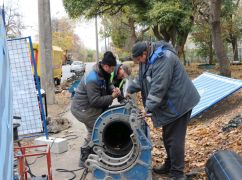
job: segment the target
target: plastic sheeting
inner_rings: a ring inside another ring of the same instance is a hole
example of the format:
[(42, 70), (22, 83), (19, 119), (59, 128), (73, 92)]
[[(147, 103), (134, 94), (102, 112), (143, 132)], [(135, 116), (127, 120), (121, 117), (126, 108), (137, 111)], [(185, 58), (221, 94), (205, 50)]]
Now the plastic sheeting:
[(5, 28), (3, 23), (2, 12), (0, 8), (0, 64), (0, 179), (3, 180), (9, 180), (13, 179), (13, 147), (12, 124), (12, 114), (11, 110), (12, 104), (12, 95), (10, 79), (10, 65), (8, 57), (8, 51), (6, 45), (6, 43)]
[(204, 111), (208, 109), (223, 99), (241, 88), (242, 88), (242, 81), (240, 80), (225, 77), (206, 72), (194, 79), (193, 82), (199, 93), (201, 97), (200, 101), (193, 109), (191, 116), (191, 118), (194, 117)]

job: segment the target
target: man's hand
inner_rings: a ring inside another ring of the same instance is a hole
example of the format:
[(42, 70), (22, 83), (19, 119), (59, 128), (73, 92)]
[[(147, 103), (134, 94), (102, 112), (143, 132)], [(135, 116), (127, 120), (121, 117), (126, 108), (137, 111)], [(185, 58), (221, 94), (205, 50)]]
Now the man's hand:
[(125, 98), (127, 99), (131, 99), (131, 94), (127, 92), (126, 93)]
[(114, 88), (112, 91), (120, 95), (121, 93), (120, 89), (118, 88)]
[(119, 88), (114, 88), (112, 94), (112, 98), (114, 99), (118, 97), (119, 95), (120, 97), (121, 92)]

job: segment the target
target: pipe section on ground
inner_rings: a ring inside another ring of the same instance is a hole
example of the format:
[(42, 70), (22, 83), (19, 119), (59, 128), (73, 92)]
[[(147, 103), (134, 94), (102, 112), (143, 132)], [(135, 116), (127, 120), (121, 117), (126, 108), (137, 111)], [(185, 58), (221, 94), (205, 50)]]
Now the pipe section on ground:
[(237, 180), (242, 179), (242, 159), (239, 155), (232, 151), (224, 150), (219, 150), (221, 151), (216, 151), (208, 160), (206, 164), (205, 170), (209, 180)]

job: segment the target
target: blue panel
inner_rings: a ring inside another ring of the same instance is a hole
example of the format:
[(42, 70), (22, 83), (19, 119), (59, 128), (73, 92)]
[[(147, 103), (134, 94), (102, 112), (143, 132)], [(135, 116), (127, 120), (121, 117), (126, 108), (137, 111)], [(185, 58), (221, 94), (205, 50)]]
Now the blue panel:
[[(108, 175), (112, 177), (112, 180), (120, 180), (121, 178), (119, 174), (110, 174), (111, 175)], [(107, 179), (108, 179), (108, 178), (107, 177)]]
[(103, 170), (95, 169), (93, 173), (94, 177), (97, 179), (104, 179), (105, 176), (105, 172), (101, 171)]
[(147, 180), (148, 178), (149, 173), (149, 169), (144, 166), (140, 165), (141, 164), (136, 164), (132, 169), (124, 173), (125, 178), (128, 180)]
[(151, 153), (151, 149), (149, 148), (150, 149), (142, 150), (142, 152), (139, 158), (139, 159), (145, 163), (150, 164), (151, 164), (151, 158), (152, 160)]
[(13, 179), (12, 174), (13, 176), (13, 143), (12, 122), (12, 92), (10, 78), (10, 65), (6, 43), (6, 34), (4, 25), (2, 17), (2, 12), (0, 8), (0, 64), (0, 179), (3, 180), (9, 180)]
[(201, 97), (200, 101), (194, 108), (192, 112), (191, 118), (192, 118), (197, 115), (206, 110), (217, 103), (221, 100), (223, 99), (234, 92), (242, 88), (242, 81), (217, 75), (210, 73), (205, 72), (201, 75), (195, 79), (194, 78), (193, 82), (199, 93)]

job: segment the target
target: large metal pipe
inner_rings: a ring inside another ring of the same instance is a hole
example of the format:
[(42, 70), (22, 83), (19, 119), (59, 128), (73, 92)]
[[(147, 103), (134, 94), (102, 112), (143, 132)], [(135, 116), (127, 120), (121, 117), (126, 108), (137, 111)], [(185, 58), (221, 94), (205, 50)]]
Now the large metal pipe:
[(126, 155), (129, 153), (133, 146), (133, 144), (130, 136), (133, 132), (129, 123), (125, 122), (120, 120), (119, 122), (118, 120), (116, 121), (110, 122), (110, 123), (106, 125), (103, 131), (103, 140), (105, 148), (108, 154), (112, 157), (121, 157)]
[(106, 111), (98, 117), (94, 126), (92, 137), (91, 145), (94, 153), (90, 154), (87, 159), (85, 164), (90, 171), (92, 171), (93, 179), (135, 179), (144, 180), (151, 179), (151, 145), (148, 127), (145, 122), (140, 110), (131, 102), (128, 102), (125, 106), (115, 107)]
[(239, 155), (232, 151), (224, 150), (219, 150), (221, 151), (216, 151), (209, 159), (206, 164), (205, 170), (209, 180), (237, 180), (242, 178), (242, 159)]

